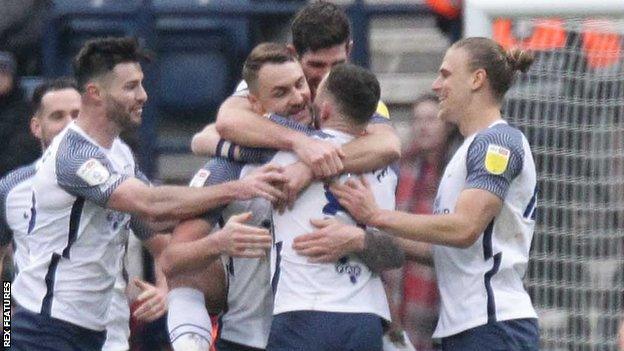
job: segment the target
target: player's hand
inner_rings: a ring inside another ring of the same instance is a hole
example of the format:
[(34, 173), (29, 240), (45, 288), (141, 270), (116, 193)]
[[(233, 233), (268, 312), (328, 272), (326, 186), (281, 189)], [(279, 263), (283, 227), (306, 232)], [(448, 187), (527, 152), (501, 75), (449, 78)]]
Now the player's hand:
[(335, 262), (347, 254), (363, 250), (364, 249), (365, 233), (362, 229), (352, 225), (345, 224), (335, 219), (313, 219), (309, 222), (317, 229), (311, 233), (299, 236), (294, 239), (293, 248), (298, 254), (309, 257), (309, 261), (315, 263), (331, 263)]
[(347, 209), (351, 216), (355, 219), (357, 223), (366, 224), (373, 223), (375, 218), (379, 213), (379, 209), (375, 201), (370, 185), (365, 178), (361, 177), (358, 178), (350, 178), (343, 184), (339, 184), (335, 182), (330, 185), (330, 189), (341, 205)]
[(279, 166), (271, 164), (267, 164), (255, 170), (241, 180), (237, 181), (239, 186), (235, 195), (237, 200), (248, 200), (257, 197), (262, 197), (274, 203), (280, 200), (284, 200), (287, 198), (281, 188), (281, 187), (287, 179), (283, 172), (283, 168)]
[(157, 287), (138, 278), (134, 278), (133, 283), (139, 288), (141, 292), (137, 298), (139, 303), (138, 308), (134, 311), (133, 316), (138, 320), (144, 322), (151, 322), (159, 318), (165, 314), (167, 310), (167, 293), (166, 289)]
[(297, 162), (286, 167), (283, 172), (287, 179), (283, 185), (282, 190), (286, 197), (284, 201), (279, 201), (275, 206), (279, 213), (283, 213), (287, 206), (291, 210), (300, 192), (304, 189), (313, 181), (314, 177), (311, 169), (303, 162)]
[(265, 257), (267, 252), (271, 248), (272, 242), (272, 237), (270, 233), (267, 229), (261, 228), (244, 224), (252, 218), (251, 212), (247, 212), (242, 214), (232, 216), (223, 228), (212, 235), (217, 235), (221, 253), (235, 257), (256, 258)]
[(320, 178), (328, 178), (339, 174), (343, 169), (342, 159), (345, 155), (340, 146), (334, 144), (329, 142), (315, 139), (308, 137), (298, 138), (296, 143), (293, 147), (293, 151), (298, 155), (301, 160), (311, 168), (315, 177)]
[(215, 156), (218, 143), (219, 143), (220, 137), (216, 129), (216, 125), (217, 124), (213, 123), (208, 125), (201, 131), (193, 136), (191, 143), (191, 149), (194, 154), (200, 156)]

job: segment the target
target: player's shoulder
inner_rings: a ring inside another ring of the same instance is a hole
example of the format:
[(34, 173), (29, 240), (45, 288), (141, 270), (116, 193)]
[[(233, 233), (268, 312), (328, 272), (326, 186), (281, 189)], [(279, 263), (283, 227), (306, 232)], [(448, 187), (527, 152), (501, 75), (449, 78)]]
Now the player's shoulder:
[(56, 152), (57, 163), (62, 162), (84, 161), (90, 158), (106, 158), (106, 156), (99, 146), (78, 131), (70, 128), (61, 138)]
[(506, 123), (499, 123), (476, 133), (475, 137), (472, 143), (473, 146), (496, 145), (513, 151), (522, 152), (524, 135), (520, 130)]
[(9, 192), (16, 186), (21, 183), (31, 178), (36, 172), (36, 167), (35, 163), (20, 167), (10, 172), (0, 179), (0, 196), (4, 196)]

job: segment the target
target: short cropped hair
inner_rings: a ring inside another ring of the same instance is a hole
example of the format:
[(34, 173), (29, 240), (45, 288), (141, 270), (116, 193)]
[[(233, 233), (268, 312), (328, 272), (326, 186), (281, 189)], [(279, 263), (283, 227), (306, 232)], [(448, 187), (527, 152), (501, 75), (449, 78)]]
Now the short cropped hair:
[(109, 37), (94, 39), (87, 41), (73, 60), (74, 74), (80, 91), (84, 91), (86, 84), (93, 79), (111, 72), (117, 64), (133, 62), (150, 61), (150, 56), (147, 52), (140, 48), (137, 39), (132, 37)]
[(324, 90), (333, 97), (338, 108), (343, 115), (358, 125), (364, 125), (368, 123), (376, 110), (380, 97), (380, 86), (378, 81), (374, 74), (368, 70), (353, 64), (345, 63), (334, 66), (331, 70), (324, 84)]
[(258, 44), (248, 56), (244, 63), (242, 75), (251, 92), (256, 92), (257, 88), (258, 74), (261, 68), (266, 64), (280, 64), (288, 62), (297, 62), (296, 58), (288, 48), (286, 45), (272, 42)]
[(76, 82), (73, 78), (67, 77), (63, 77), (45, 81), (34, 89), (32, 100), (32, 108), (33, 114), (37, 114), (40, 112), (42, 100), (45, 94), (49, 92), (67, 89), (73, 89), (78, 91), (78, 87)]
[(306, 6), (297, 13), (294, 18), (291, 27), (293, 42), (296, 52), (300, 56), (309, 51), (315, 51), (332, 47), (341, 44), (347, 45), (350, 40), (351, 31), (349, 21), (345, 13), (337, 5), (324, 1), (318, 1)]

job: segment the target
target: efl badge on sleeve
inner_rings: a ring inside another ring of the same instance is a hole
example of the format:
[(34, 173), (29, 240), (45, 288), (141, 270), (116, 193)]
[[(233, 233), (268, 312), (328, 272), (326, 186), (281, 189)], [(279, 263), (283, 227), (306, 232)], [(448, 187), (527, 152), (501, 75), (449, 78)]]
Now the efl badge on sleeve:
[(108, 169), (97, 160), (93, 158), (91, 158), (81, 165), (77, 172), (77, 175), (88, 184), (91, 186), (96, 186), (105, 183), (109, 179), (110, 175)]
[(210, 171), (209, 171), (205, 169), (200, 169), (195, 175), (192, 179), (189, 185), (191, 187), (203, 187), (206, 181), (210, 174)]
[(489, 144), (488, 147), (485, 159), (485, 167), (488, 172), (495, 175), (499, 175), (505, 172), (507, 168), (509, 162), (510, 154), (510, 150), (501, 146), (493, 144)]

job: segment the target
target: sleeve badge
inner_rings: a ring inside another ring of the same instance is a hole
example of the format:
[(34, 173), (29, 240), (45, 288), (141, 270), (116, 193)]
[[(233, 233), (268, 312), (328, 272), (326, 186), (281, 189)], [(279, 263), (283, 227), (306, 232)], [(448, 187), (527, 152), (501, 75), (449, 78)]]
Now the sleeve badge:
[(505, 172), (508, 166), (509, 161), (510, 157), (510, 150), (504, 147), (497, 145), (493, 144), (489, 144), (487, 150), (485, 161), (485, 169), (491, 174), (496, 175), (500, 175)]
[(110, 177), (110, 173), (106, 167), (96, 159), (92, 158), (82, 164), (78, 170), (76, 174), (90, 186), (96, 186), (105, 183)]
[(195, 187), (200, 188), (198, 187), (203, 187), (206, 181), (210, 174), (210, 171), (209, 171), (205, 169), (200, 169), (195, 175), (192, 179), (189, 184), (190, 187)]

